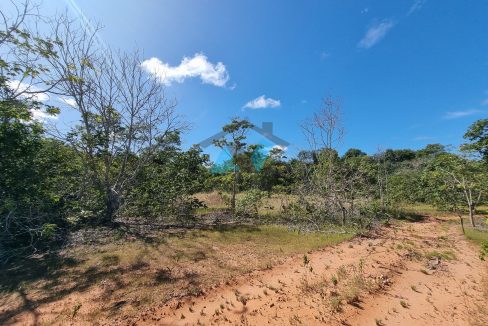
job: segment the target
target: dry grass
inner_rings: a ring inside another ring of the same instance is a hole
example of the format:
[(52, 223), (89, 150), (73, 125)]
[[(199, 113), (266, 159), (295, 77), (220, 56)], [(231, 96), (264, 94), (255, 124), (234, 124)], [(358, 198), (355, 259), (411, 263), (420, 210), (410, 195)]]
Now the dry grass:
[(19, 293), (29, 296), (32, 305), (38, 302), (47, 303), (73, 296), (80, 305), (76, 310), (71, 306), (57, 318), (67, 321), (75, 315), (89, 322), (94, 322), (108, 317), (113, 318), (122, 313), (127, 314), (136, 313), (141, 307), (164, 302), (173, 297), (185, 295), (201, 295), (209, 286), (230, 281), (233, 277), (253, 270), (269, 268), (281, 262), (285, 257), (296, 254), (302, 255), (311, 250), (335, 244), (351, 238), (353, 233), (339, 234), (303, 233), (289, 231), (284, 226), (270, 226), (244, 226), (224, 227), (214, 230), (196, 230), (175, 234), (161, 233), (147, 242), (142, 239), (122, 240), (103, 245), (93, 246), (79, 246), (66, 251), (54, 262), (39, 260), (36, 264), (44, 266), (35, 277), (18, 273), (29, 273), (28, 268), (12, 267), (6, 271), (0, 271), (10, 281), (0, 283), (0, 302), (8, 302), (4, 314), (0, 315), (0, 324), (16, 313), (21, 311), (24, 304)]
[[(291, 195), (279, 194), (272, 194), (272, 195), (263, 199), (263, 203), (258, 210), (258, 214), (264, 216), (279, 216), (283, 211), (283, 205), (287, 205), (294, 201), (295, 197)], [(206, 193), (200, 193), (195, 195), (196, 198), (204, 202), (207, 208), (202, 208), (197, 210), (196, 214), (206, 214), (206, 213), (218, 211), (226, 209), (226, 204), (222, 197), (217, 191)], [(237, 193), (237, 202), (245, 194), (243, 193)]]

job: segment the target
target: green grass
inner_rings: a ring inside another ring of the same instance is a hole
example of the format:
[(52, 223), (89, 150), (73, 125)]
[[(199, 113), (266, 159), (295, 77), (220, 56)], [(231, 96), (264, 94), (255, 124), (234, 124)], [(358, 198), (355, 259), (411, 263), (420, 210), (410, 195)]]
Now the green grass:
[(465, 231), (465, 236), (470, 240), (480, 245), (481, 245), (483, 241), (487, 241), (488, 243), (488, 232), (484, 231), (476, 230), (478, 229), (467, 228)]
[(455, 256), (454, 252), (447, 250), (449, 251), (438, 252), (440, 251), (432, 251), (425, 254), (425, 257), (429, 259), (432, 258), (437, 257), (446, 260), (455, 260), (456, 258), (456, 254)]
[(265, 225), (263, 226), (242, 226), (209, 231), (192, 231), (189, 237), (194, 237), (196, 241), (213, 242), (223, 244), (234, 244), (247, 243), (261, 249), (258, 251), (265, 250), (269, 250), (273, 252), (279, 252), (283, 254), (290, 254), (303, 253), (315, 249), (339, 243), (350, 239), (356, 234), (352, 231), (345, 233), (332, 233), (326, 234), (318, 232), (304, 233), (300, 233), (296, 231), (289, 231), (286, 227), (278, 225)]

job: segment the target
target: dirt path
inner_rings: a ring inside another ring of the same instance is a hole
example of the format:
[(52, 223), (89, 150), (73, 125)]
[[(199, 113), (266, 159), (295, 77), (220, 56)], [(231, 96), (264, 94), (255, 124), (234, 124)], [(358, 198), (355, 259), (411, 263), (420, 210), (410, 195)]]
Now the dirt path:
[(486, 278), (487, 264), (479, 259), (477, 248), (467, 241), (455, 226), (431, 218), (423, 222), (399, 224), (385, 229), (372, 238), (359, 238), (352, 241), (311, 253), (305, 257), (290, 258), (284, 264), (270, 270), (255, 272), (235, 280), (233, 284), (224, 284), (209, 291), (203, 296), (182, 301), (172, 301), (161, 307), (148, 309), (135, 319), (129, 318), (115, 321), (120, 324), (143, 325), (321, 325), (432, 325), (488, 325), (486, 309), (488, 282)]

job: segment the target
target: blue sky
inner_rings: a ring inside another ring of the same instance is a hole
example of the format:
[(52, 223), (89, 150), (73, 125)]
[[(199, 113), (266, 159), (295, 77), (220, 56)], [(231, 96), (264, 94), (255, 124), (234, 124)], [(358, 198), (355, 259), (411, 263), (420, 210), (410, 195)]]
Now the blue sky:
[[(488, 114), (488, 1), (420, 0), (372, 1), (220, 1), (188, 0), (158, 1), (154, 0), (122, 1), (76, 0), (76, 4), (88, 18), (101, 22), (105, 26), (100, 37), (111, 47), (129, 50), (136, 48), (143, 49), (148, 69), (166, 85), (166, 94), (178, 101), (178, 110), (193, 127), (184, 137), (185, 145), (197, 143), (217, 132), (233, 116), (245, 117), (257, 125), (267, 121), (273, 122), (275, 134), (291, 143), (290, 151), (306, 148), (307, 144), (298, 125), (320, 107), (321, 98), (328, 95), (341, 99), (346, 133), (341, 149), (356, 147), (373, 154), (379, 148), (420, 148), (429, 143), (459, 144), (466, 129), (472, 122)], [(44, 2), (45, 11), (61, 10), (72, 1)]]

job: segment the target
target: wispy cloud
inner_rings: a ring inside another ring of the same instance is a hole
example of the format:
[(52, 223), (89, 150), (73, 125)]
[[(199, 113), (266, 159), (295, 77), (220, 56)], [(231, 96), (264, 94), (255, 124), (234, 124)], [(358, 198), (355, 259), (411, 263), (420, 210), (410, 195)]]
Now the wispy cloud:
[(454, 119), (461, 118), (465, 117), (479, 114), (483, 112), (483, 111), (476, 109), (467, 109), (469, 110), (455, 111), (448, 112), (444, 115), (444, 119)]
[(227, 70), (224, 64), (221, 61), (215, 64), (209, 61), (207, 57), (202, 53), (198, 53), (191, 57), (184, 57), (178, 66), (171, 66), (167, 63), (162, 62), (160, 59), (154, 57), (142, 62), (142, 67), (166, 86), (170, 86), (174, 82), (179, 83), (183, 83), (185, 79), (199, 77), (203, 83), (210, 84), (219, 87), (224, 87), (230, 78)]
[(361, 14), (365, 14), (369, 12), (369, 8), (365, 7), (365, 8), (361, 10)]
[(76, 107), (76, 101), (72, 98), (59, 97), (59, 100), (64, 103), (72, 107)]
[(381, 22), (370, 27), (366, 32), (363, 38), (359, 42), (357, 46), (361, 48), (369, 49), (383, 39), (388, 32), (395, 24), (392, 20), (385, 20)]
[(488, 105), (488, 91), (487, 89), (484, 93), (486, 97), (487, 96), (486, 98), (482, 100), (481, 105)]
[(330, 57), (330, 53), (326, 52), (327, 51), (322, 51), (320, 55), (320, 59), (323, 60), (324, 60)]
[(281, 104), (280, 100), (278, 100), (271, 98), (266, 98), (265, 94), (260, 96), (246, 103), (243, 107), (243, 109), (255, 109), (276, 108), (282, 105)]
[(7, 85), (13, 92), (17, 94), (21, 94), (21, 97), (30, 99), (31, 100), (41, 102), (45, 102), (50, 99), (49, 95), (39, 90), (39, 89), (32, 85), (15, 80), (7, 80)]
[(416, 11), (420, 10), (426, 2), (426, 0), (415, 0), (415, 1), (410, 8), (407, 14), (407, 17)]
[[(7, 80), (7, 85), (14, 93), (19, 94), (19, 98), (20, 97), (34, 101), (41, 102), (46, 102), (50, 100), (50, 96), (35, 86), (15, 80)], [(40, 109), (31, 109), (32, 119), (41, 122), (45, 122), (48, 120), (54, 120), (58, 119), (58, 116), (47, 113)]]
[(413, 139), (416, 141), (431, 141), (435, 139), (435, 137), (429, 136), (418, 136)]

